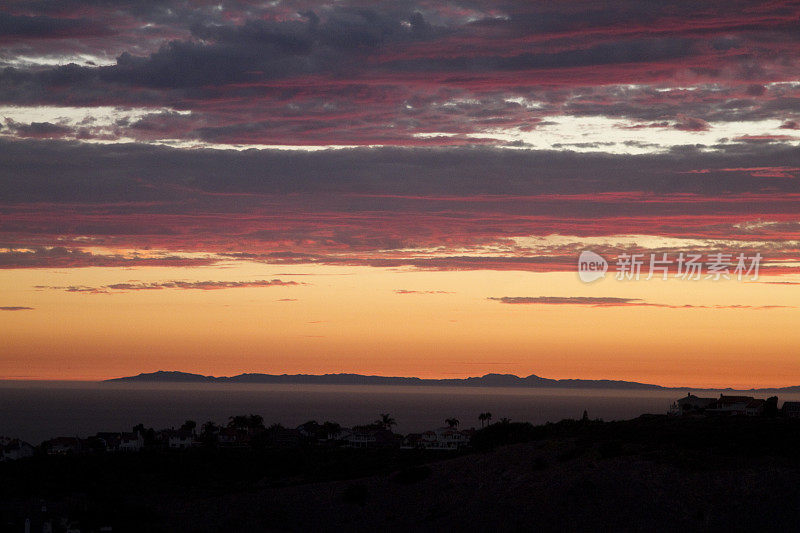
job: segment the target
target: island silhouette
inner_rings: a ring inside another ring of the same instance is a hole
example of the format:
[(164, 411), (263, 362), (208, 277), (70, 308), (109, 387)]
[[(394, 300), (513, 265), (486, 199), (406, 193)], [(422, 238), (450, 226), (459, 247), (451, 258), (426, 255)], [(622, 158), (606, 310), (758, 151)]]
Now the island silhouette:
[(476, 377), (435, 379), (427, 378), (368, 375), (349, 373), (307, 374), (280, 374), (244, 373), (232, 376), (214, 376), (178, 371), (160, 371), (104, 380), (103, 383), (178, 383), (299, 384), (340, 385), (429, 386), (504, 387), (555, 388), (574, 389), (666, 390), (763, 391), (800, 392), (800, 386), (770, 387), (743, 389), (712, 387), (671, 387), (625, 380), (557, 379), (544, 378), (533, 374), (523, 377), (512, 374), (503, 374), (491, 373)]

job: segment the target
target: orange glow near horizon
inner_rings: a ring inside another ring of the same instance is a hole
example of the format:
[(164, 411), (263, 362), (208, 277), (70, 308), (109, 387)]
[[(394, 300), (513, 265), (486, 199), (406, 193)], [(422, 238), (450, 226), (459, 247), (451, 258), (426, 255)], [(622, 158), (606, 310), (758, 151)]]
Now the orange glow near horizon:
[[(96, 380), (159, 370), (175, 370), (214, 375), (232, 375), (245, 372), (322, 374), (345, 372), (430, 378), (468, 377), (489, 373), (534, 374), (549, 378), (618, 379), (672, 386), (749, 388), (800, 384), (800, 369), (796, 363), (796, 350), (800, 343), (800, 330), (796, 326), (800, 303), (800, 286), (730, 281), (617, 281), (612, 278), (590, 285), (581, 284), (574, 273), (537, 273), (505, 271), (440, 271), (311, 265), (272, 265), (238, 262), (221, 266), (186, 268), (135, 268), (25, 269), (0, 271), (0, 288), (8, 301), (23, 302), (34, 309), (1, 313), (0, 332), (5, 341), (0, 360), (0, 379)], [(57, 287), (181, 281), (245, 281), (273, 279), (293, 281), (298, 285), (203, 290), (170, 288), (98, 294), (66, 291)], [(510, 304), (488, 299), (508, 296), (568, 296), (628, 298), (675, 307), (628, 306), (596, 307), (578, 305)]]

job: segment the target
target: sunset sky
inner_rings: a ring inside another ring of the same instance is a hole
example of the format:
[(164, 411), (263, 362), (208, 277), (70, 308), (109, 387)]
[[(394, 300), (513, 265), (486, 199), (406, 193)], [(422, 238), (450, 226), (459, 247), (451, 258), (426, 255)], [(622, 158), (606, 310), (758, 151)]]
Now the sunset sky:
[[(99, 379), (167, 369), (207, 374), (344, 372), (427, 377), (467, 377), (493, 372), (556, 378), (623, 379), (667, 385), (752, 387), (800, 384), (800, 2), (529, 1), (153, 1), (5, 0), (0, 12), (0, 379)], [(655, 279), (615, 279), (619, 255), (633, 255), (726, 254), (762, 257), (758, 279), (681, 279), (674, 263), (667, 280)], [(578, 277), (578, 255), (593, 250), (611, 263), (604, 280), (584, 284)]]

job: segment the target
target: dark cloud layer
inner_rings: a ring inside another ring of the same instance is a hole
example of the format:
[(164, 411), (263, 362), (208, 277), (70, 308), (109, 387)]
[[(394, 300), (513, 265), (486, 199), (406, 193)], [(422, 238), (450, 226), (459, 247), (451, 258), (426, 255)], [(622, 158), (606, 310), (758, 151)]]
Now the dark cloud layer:
[[(800, 113), (800, 5), (789, 1), (680, 3), (624, 0), (551, 3), (483, 0), (371, 2), (348, 0), (331, 5), (311, 0), (259, 3), (243, 1), (8, 1), (0, 7), (0, 100), (8, 116), (0, 116), (0, 268), (200, 266), (235, 260), (430, 269), (509, 269), (547, 271), (572, 269), (580, 242), (547, 245), (548, 235), (570, 235), (580, 239), (633, 235), (732, 241), (723, 247), (759, 252), (776, 260), (772, 272), (787, 271), (800, 254), (800, 151), (795, 147)], [(626, 119), (607, 130), (608, 136), (566, 139), (547, 150), (533, 150), (520, 138), (496, 132), (525, 132), (531, 136), (576, 117)], [(366, 146), (320, 151), (174, 149), (150, 142), (233, 145)], [(698, 138), (709, 138), (727, 122), (727, 134), (708, 147), (694, 144)], [(530, 250), (515, 238), (541, 237), (540, 249)], [(620, 147), (640, 149), (643, 155), (615, 155)], [(658, 133), (680, 142), (661, 147)], [(768, 118), (776, 125), (769, 132), (756, 125)], [(620, 252), (614, 242), (601, 245), (602, 252)], [(52, 110), (48, 106), (79, 106), (82, 111)], [(647, 132), (642, 140), (624, 135)]]
[[(798, 148), (745, 147), (709, 153), (686, 148), (669, 153), (637, 156), (546, 151), (510, 151), (493, 148), (360, 148), (317, 152), (186, 150), (136, 145), (88, 145), (65, 141), (0, 141), (0, 268), (91, 266), (202, 266), (230, 259), (288, 264), (312, 263), (449, 270), (480, 269), (544, 271), (572, 270), (581, 244), (548, 245), (531, 252), (512, 240), (521, 236), (569, 235), (586, 238), (629, 234), (739, 242), (717, 245), (727, 250), (789, 261), (798, 256), (800, 197)], [(167, 250), (156, 254), (116, 254), (115, 248)], [(611, 242), (596, 251), (616, 255), (625, 249)], [(89, 245), (113, 250), (100, 255), (83, 249)], [(501, 253), (483, 254), (484, 247), (500, 247)], [(187, 256), (175, 253), (189, 251), (209, 255)]]
[(351, 203), (372, 204), (437, 195), (455, 199), (467, 195), (501, 195), (505, 197), (557, 194), (637, 193), (715, 195), (754, 193), (800, 192), (794, 172), (767, 181), (755, 174), (758, 169), (790, 169), (800, 167), (800, 148), (739, 146), (709, 154), (688, 146), (668, 153), (637, 156), (546, 151), (512, 151), (489, 148), (418, 148), (346, 149), (315, 152), (186, 150), (132, 144), (110, 145), (0, 140), (0, 196), (6, 203), (55, 202), (166, 202), (188, 199), (233, 199), (240, 205), (261, 195), (279, 194), (352, 193)]
[[(167, 1), (163, 2), (7, 2), (0, 10), (0, 56), (14, 65), (0, 71), (0, 103), (36, 105), (126, 106), (167, 107), (191, 112), (191, 119), (173, 113), (161, 116), (158, 129), (136, 128), (132, 122), (101, 134), (84, 127), (69, 134), (76, 138), (180, 139), (249, 144), (364, 144), (443, 145), (480, 142), (480, 134), (496, 128), (532, 129), (552, 115), (607, 116), (646, 122), (665, 122), (683, 131), (706, 131), (711, 121), (781, 119), (789, 130), (800, 115), (800, 88), (788, 83), (797, 80), (800, 10), (796, 2), (704, 2), (700, 4), (618, 0), (599, 5), (594, 2), (545, 3), (521, 1), (394, 2), (378, 4), (353, 0), (328, 4), (310, 1), (272, 3)], [(77, 53), (115, 58), (109, 65), (16, 66), (14, 57), (71, 57)], [(523, 105), (518, 98), (536, 102), (536, 108)], [(448, 136), (417, 136), (445, 132)]]
[(187, 267), (213, 264), (215, 261), (210, 259), (188, 258), (173, 256), (151, 257), (141, 257), (117, 255), (99, 255), (79, 249), (55, 246), (53, 247), (36, 247), (32, 249), (0, 251), (0, 269), (27, 268), (60, 268), (91, 267), (122, 267), (155, 266)]
[(99, 24), (84, 18), (63, 18), (40, 15), (29, 16), (12, 14), (5, 12), (0, 12), (0, 42), (8, 42), (10, 38), (25, 39), (87, 38), (111, 33)]

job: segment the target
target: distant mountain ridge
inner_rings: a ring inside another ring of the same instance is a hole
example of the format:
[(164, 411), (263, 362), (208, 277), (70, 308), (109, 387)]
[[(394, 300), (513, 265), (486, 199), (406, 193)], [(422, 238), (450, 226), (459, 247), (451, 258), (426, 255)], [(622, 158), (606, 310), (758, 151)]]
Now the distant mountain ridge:
[(219, 377), (175, 371), (159, 371), (151, 373), (143, 373), (138, 375), (105, 380), (105, 382), (168, 382), (191, 383), (272, 383), (362, 385), (404, 385), (502, 387), (537, 387), (590, 388), (662, 389), (662, 386), (633, 382), (605, 380), (554, 380), (533, 375), (522, 377), (510, 374), (488, 374), (478, 377), (442, 379), (429, 379), (413, 377), (397, 377), (366, 375), (346, 373), (315, 375), (308, 374), (280, 375), (253, 373), (246, 373), (230, 377)]
[[(666, 387), (658, 385), (627, 381), (615, 380), (554, 379), (543, 378), (532, 374), (526, 377), (521, 377), (511, 374), (488, 374), (478, 377), (442, 379), (428, 379), (413, 377), (393, 377), (345, 373), (317, 375), (305, 374), (283, 374), (279, 375), (255, 373), (246, 373), (228, 377), (219, 377), (175, 371), (158, 371), (138, 375), (105, 380), (106, 383), (230, 383), (303, 384), (352, 385), (405, 385), (428, 386), (506, 387), (549, 388), (577, 389), (582, 388), (637, 390), (735, 390), (733, 389), (705, 389), (693, 387)], [(788, 392), (800, 392), (800, 386), (793, 387), (754, 389), (749, 390), (770, 390)]]

